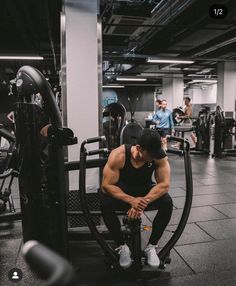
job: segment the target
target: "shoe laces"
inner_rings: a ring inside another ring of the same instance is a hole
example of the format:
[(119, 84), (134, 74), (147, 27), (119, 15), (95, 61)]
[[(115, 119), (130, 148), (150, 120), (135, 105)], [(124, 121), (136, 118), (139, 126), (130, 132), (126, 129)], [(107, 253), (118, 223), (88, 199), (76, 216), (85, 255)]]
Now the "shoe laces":
[(118, 254), (121, 254), (121, 252), (125, 253), (129, 251), (128, 250), (127, 248), (129, 248), (125, 245), (122, 245), (120, 246), (114, 250), (118, 252)]
[(154, 251), (155, 251), (156, 254), (156, 249), (159, 247), (156, 245), (150, 245), (152, 246), (148, 246), (146, 249), (147, 252)]

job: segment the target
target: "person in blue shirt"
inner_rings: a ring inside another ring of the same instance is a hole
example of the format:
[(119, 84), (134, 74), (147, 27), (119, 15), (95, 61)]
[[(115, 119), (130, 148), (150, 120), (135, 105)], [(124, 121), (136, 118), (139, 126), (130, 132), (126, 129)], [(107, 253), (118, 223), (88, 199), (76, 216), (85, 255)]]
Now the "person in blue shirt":
[(162, 100), (161, 107), (161, 109), (156, 112), (153, 116), (153, 120), (156, 124), (156, 128), (159, 129), (162, 140), (163, 149), (166, 150), (167, 150), (167, 141), (166, 136), (170, 134), (174, 131), (174, 125), (173, 121), (172, 114), (171, 110), (167, 109), (167, 102), (166, 100)]

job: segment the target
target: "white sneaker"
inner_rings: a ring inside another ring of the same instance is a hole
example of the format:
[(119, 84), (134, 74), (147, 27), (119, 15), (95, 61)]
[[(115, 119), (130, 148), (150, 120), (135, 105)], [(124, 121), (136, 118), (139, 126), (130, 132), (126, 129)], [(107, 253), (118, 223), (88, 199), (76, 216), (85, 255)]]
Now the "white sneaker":
[(148, 244), (144, 251), (147, 258), (147, 264), (152, 267), (159, 267), (160, 263), (160, 261), (156, 251), (157, 246), (156, 245)]
[(178, 144), (174, 144), (170, 146), (175, 149), (179, 149), (180, 147), (180, 145)]
[(114, 250), (118, 251), (119, 256), (120, 254), (119, 263), (122, 268), (129, 268), (131, 266), (132, 262), (131, 256), (131, 252), (129, 248), (126, 244), (122, 245), (121, 245), (117, 248)]

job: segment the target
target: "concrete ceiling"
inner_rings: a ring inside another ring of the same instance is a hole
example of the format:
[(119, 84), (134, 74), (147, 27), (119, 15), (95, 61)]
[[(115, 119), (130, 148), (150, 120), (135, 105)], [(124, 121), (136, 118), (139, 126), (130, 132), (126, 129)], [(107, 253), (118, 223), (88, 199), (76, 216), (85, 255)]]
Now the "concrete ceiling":
[[(167, 1), (161, 0), (159, 1), (102, 1), (102, 5), (101, 9), (103, 28), (103, 59), (108, 67), (104, 73), (104, 78), (107, 83), (114, 82), (117, 75), (142, 75), (148, 78), (150, 84), (159, 84), (161, 76), (172, 76), (173, 73), (183, 73), (186, 82), (191, 81), (191, 74), (201, 74), (201, 76), (215, 78), (217, 74), (217, 63), (221, 61), (236, 61), (236, 0), (220, 0), (216, 3), (225, 5), (228, 9), (228, 15), (223, 19), (214, 19), (209, 16), (209, 7), (215, 3), (215, 1), (187, 0), (171, 0)], [(194, 63), (190, 65), (182, 64), (175, 65), (161, 64), (151, 64), (146, 62), (146, 58), (150, 56), (164, 57), (171, 58), (186, 58), (194, 60)], [(122, 71), (120, 63), (133, 65), (129, 70)], [(136, 12), (133, 16), (132, 10), (136, 6)], [(119, 63), (119, 69), (115, 68)], [(157, 76), (155, 81), (155, 72)]]
[[(162, 77), (180, 73), (184, 74), (185, 82), (192, 80), (190, 75), (198, 73), (207, 77), (217, 77), (217, 63), (225, 60), (236, 61), (236, 0), (218, 0), (217, 4), (224, 4), (228, 9), (228, 16), (224, 19), (214, 19), (209, 17), (208, 10), (215, 0), (106, 0), (100, 0), (100, 15), (102, 21), (103, 63), (104, 83), (114, 82), (117, 75), (137, 76), (141, 74), (148, 78), (147, 84), (160, 85)], [(60, 69), (60, 12), (62, 8), (62, 0), (1, 0), (0, 18), (1, 36), (0, 54), (31, 54), (44, 56), (45, 60), (41, 62), (5, 61), (0, 61), (0, 80), (11, 79), (15, 74), (18, 68), (24, 64), (32, 64), (42, 70), (47, 77), (58, 79), (58, 73)], [(151, 64), (146, 62), (147, 56), (153, 56), (173, 58), (184, 58), (193, 59), (194, 63), (190, 65), (178, 64)]]

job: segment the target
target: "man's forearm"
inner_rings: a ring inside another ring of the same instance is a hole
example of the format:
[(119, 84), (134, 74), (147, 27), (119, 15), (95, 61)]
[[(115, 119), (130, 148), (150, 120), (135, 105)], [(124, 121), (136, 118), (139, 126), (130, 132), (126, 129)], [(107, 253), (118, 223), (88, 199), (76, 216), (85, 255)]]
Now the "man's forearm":
[(144, 198), (150, 201), (149, 202), (149, 203), (156, 200), (161, 197), (166, 193), (168, 192), (168, 188), (165, 183), (160, 183), (156, 185), (155, 185)]
[(125, 202), (131, 204), (131, 201), (133, 197), (125, 193), (118, 187), (114, 185), (106, 185), (108, 186), (104, 186), (103, 189), (104, 193), (105, 193), (115, 198)]

